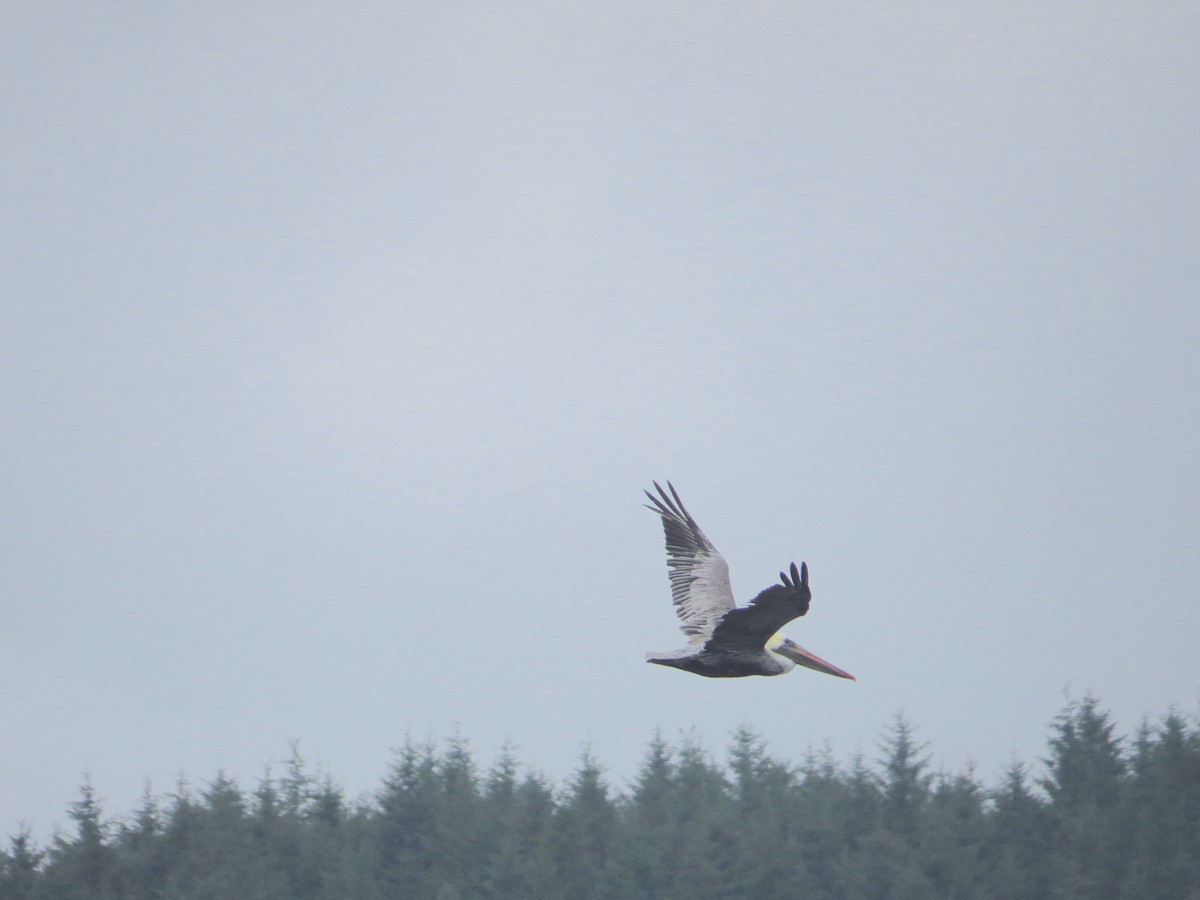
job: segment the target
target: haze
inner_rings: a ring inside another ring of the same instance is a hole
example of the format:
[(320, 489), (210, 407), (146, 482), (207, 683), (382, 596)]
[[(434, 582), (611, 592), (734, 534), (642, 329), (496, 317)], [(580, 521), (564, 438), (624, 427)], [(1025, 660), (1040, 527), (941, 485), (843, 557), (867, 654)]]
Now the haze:
[[(1051, 719), (1069, 697), (1094, 691), (1125, 731), (1171, 707), (1196, 710), (1200, 509), (1200, 253), (1200, 10), (1192, 4), (460, 3), (8, 5), (2, 16), (4, 235), (0, 309), (3, 626), (0, 630), (0, 835), (61, 824), (86, 772), (112, 815), (134, 808), (147, 777), (158, 792), (224, 771), (251, 784), (294, 740), (352, 793), (376, 787), (397, 744), (460, 732), (485, 761), (510, 741), (521, 760), (562, 777), (588, 745), (618, 788), (634, 773), (653, 731), (694, 733), (720, 754), (732, 729), (747, 723), (784, 759), (830, 743), (836, 756), (875, 755), (880, 732), (902, 710), (941, 766), (974, 764), (990, 780), (1015, 756), (1036, 763)], [(804, 671), (780, 678), (713, 681), (645, 665), (643, 651), (678, 646), (658, 519), (641, 507), (641, 490), (668, 477), (727, 560), (743, 603), (795, 559), (812, 569), (813, 609), (788, 635), (859, 678), (857, 684)]]

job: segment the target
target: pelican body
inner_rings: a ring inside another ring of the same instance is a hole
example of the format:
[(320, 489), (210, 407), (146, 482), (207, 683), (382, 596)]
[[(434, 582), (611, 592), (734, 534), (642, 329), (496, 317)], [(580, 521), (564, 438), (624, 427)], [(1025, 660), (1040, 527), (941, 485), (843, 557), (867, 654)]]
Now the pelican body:
[(654, 481), (658, 496), (645, 492), (652, 504), (647, 507), (660, 516), (664, 529), (673, 602), (688, 644), (685, 648), (663, 653), (646, 653), (647, 662), (672, 667), (707, 677), (773, 676), (787, 673), (798, 665), (851, 680), (855, 677), (817, 656), (782, 635), (783, 626), (808, 612), (811, 600), (808, 567), (803, 561), (798, 569), (793, 561), (788, 573), (780, 572), (780, 582), (761, 591), (746, 607), (736, 607), (726, 562), (685, 508), (673, 486), (668, 482), (669, 493)]

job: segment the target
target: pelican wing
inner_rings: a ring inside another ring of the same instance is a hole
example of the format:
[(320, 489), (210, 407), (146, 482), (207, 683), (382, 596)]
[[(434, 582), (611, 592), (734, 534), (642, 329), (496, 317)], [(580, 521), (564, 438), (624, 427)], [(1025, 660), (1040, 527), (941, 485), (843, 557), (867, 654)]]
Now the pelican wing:
[(745, 607), (732, 609), (720, 620), (706, 644), (707, 650), (762, 650), (769, 639), (787, 623), (807, 613), (811, 600), (807, 565), (803, 562), (799, 571), (793, 562), (790, 568), (790, 574), (780, 573), (781, 583), (773, 585), (762, 591)]
[(672, 484), (668, 482), (669, 494), (655, 481), (658, 496), (645, 492), (651, 503), (648, 507), (661, 517), (665, 534), (672, 598), (681, 623), (680, 627), (691, 643), (708, 641), (720, 621), (735, 607), (726, 561), (709, 540), (684, 506)]

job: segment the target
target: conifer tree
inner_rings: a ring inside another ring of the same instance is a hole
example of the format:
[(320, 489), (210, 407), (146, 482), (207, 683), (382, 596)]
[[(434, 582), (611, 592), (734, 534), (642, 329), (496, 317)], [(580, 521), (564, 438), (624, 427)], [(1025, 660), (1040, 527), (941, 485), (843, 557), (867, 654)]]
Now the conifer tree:
[(111, 896), (110, 874), (111, 848), (106, 844), (107, 826), (103, 820), (101, 807), (89, 778), (85, 778), (81, 788), (81, 797), (71, 805), (67, 815), (75, 823), (76, 832), (73, 838), (60, 835), (56, 836), (49, 854), (50, 869), (49, 886), (54, 895), (68, 900), (83, 898), (98, 900)]
[(854, 755), (846, 785), (848, 793), (844, 818), (844, 836), (850, 850), (857, 853), (863, 840), (881, 827), (883, 796), (879, 779), (867, 766), (861, 753)]
[(1129, 838), (1126, 823), (1113, 814), (1121, 797), (1126, 766), (1118, 737), (1113, 734), (1115, 726), (1094, 696), (1088, 695), (1081, 702), (1071, 702), (1054, 721), (1050, 741), (1051, 756), (1047, 759), (1048, 775), (1041, 782), (1050, 797), (1056, 825), (1054, 852), (1055, 870), (1054, 883), (1056, 891), (1061, 897), (1082, 900), (1107, 900), (1119, 897), (1125, 859), (1123, 846)]
[(731, 858), (726, 867), (727, 890), (733, 895), (746, 896), (771, 893), (778, 885), (788, 884), (801, 891), (806, 881), (806, 874), (798, 844), (801, 831), (797, 806), (797, 777), (792, 767), (773, 759), (766, 751), (765, 741), (744, 725), (734, 732), (729, 757), (735, 814), (732, 832), (725, 838), (731, 849)]
[(601, 770), (589, 750), (585, 750), (557, 811), (553, 838), (555, 850), (556, 879), (563, 896), (583, 898), (615, 898), (623, 896), (616, 856), (617, 815)]
[(638, 897), (668, 897), (678, 886), (680, 872), (676, 869), (682, 853), (682, 833), (687, 824), (678, 819), (676, 769), (672, 752), (660, 733), (656, 731), (647, 750), (624, 812), (624, 826), (625, 838), (621, 854)]
[(480, 896), (487, 898), (503, 898), (511, 896), (533, 896), (526, 866), (533, 845), (527, 842), (527, 836), (521, 822), (522, 812), (518, 794), (520, 787), (518, 765), (513, 747), (507, 743), (496, 762), (487, 774), (483, 782), (481, 834), (485, 836), (486, 860), (481, 875), (479, 890)]
[(1200, 733), (1189, 733), (1183, 718), (1172, 711), (1154, 730), (1144, 724), (1137, 737), (1131, 762), (1132, 777), (1121, 814), (1129, 823), (1130, 842), (1127, 851), (1130, 862), (1123, 879), (1122, 894), (1150, 900), (1170, 900), (1185, 896), (1195, 887), (1200, 894)]
[(991, 794), (992, 811), (987, 824), (988, 839), (985, 852), (987, 888), (982, 895), (995, 900), (1042, 900), (1050, 897), (1051, 885), (1050, 855), (1052, 848), (1053, 824), (1051, 815), (1043, 803), (1029, 788), (1026, 766), (1014, 760), (1005, 771), (1001, 786)]
[(848, 889), (846, 873), (851, 861), (851, 852), (846, 839), (851, 798), (847, 777), (834, 762), (831, 750), (827, 747), (820, 751), (808, 750), (798, 770), (799, 782), (794, 793), (794, 815), (798, 841), (797, 853), (804, 867), (804, 882), (796, 887), (799, 892), (819, 896), (843, 897)]
[(1070, 703), (1054, 720), (1050, 742), (1051, 756), (1046, 760), (1049, 775), (1041, 782), (1059, 809), (1076, 809), (1085, 805), (1108, 807), (1117, 800), (1120, 789), (1120, 780), (1126, 769), (1119, 738), (1113, 735), (1115, 727), (1095, 696), (1087, 695), (1082, 701)]
[(957, 776), (940, 775), (936, 780), (921, 826), (920, 869), (932, 884), (935, 896), (950, 898), (977, 898), (986, 877), (984, 862), (988, 839), (984, 806), (986, 794), (969, 770)]
[(134, 812), (131, 822), (120, 824), (114, 850), (115, 863), (114, 882), (116, 894), (122, 898), (153, 897), (160, 889), (171, 863), (167, 856), (163, 834), (163, 818), (159, 803), (148, 781), (143, 790), (141, 806)]
[(676, 821), (681, 823), (678, 840), (680, 849), (671, 876), (677, 892), (671, 896), (689, 897), (688, 891), (696, 891), (698, 897), (720, 897), (725, 889), (732, 860), (732, 852), (728, 838), (736, 812), (729, 782), (723, 769), (715, 763), (694, 734), (689, 734), (684, 737), (676, 755)]
[(466, 740), (456, 734), (449, 739), (435, 766), (438, 793), (433, 808), (433, 849), (429, 866), (439, 872), (437, 888), (464, 896), (477, 888), (482, 879), (481, 864), (489, 854), (484, 844), (485, 835), (478, 831), (481, 809), (477, 771)]
[(882, 813), (884, 826), (910, 844), (916, 843), (919, 833), (919, 819), (928, 800), (932, 776), (926, 771), (929, 764), (928, 756), (924, 754), (926, 745), (916, 743), (911, 724), (899, 713), (891, 726), (883, 747)]
[(34, 845), (28, 826), (23, 826), (10, 840), (10, 850), (0, 852), (0, 896), (14, 900), (33, 900), (39, 880), (38, 869), (45, 854)]
[(385, 779), (378, 801), (380, 814), (374, 830), (384, 884), (396, 891), (405, 891), (413, 896), (430, 897), (436, 888), (435, 873), (431, 871), (435, 814), (439, 784), (435, 751), (431, 743), (417, 745), (407, 738)]

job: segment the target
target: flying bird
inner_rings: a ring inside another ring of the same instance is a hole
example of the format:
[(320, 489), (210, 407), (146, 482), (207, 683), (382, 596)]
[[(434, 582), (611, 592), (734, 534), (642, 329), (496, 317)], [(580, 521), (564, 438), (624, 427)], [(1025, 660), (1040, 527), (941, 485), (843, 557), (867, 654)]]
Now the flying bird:
[(744, 607), (736, 607), (726, 562), (684, 506), (672, 484), (668, 481), (669, 494), (655, 481), (658, 496), (645, 492), (651, 503), (646, 506), (661, 517), (665, 533), (672, 598), (688, 644), (678, 651), (645, 654), (647, 662), (677, 668), (707, 677), (773, 676), (787, 673), (798, 665), (854, 681), (855, 677), (815, 655), (783, 636), (781, 630), (787, 623), (807, 613), (811, 602), (808, 567), (803, 561), (798, 571), (793, 561), (789, 573), (780, 572), (780, 582), (765, 589)]

